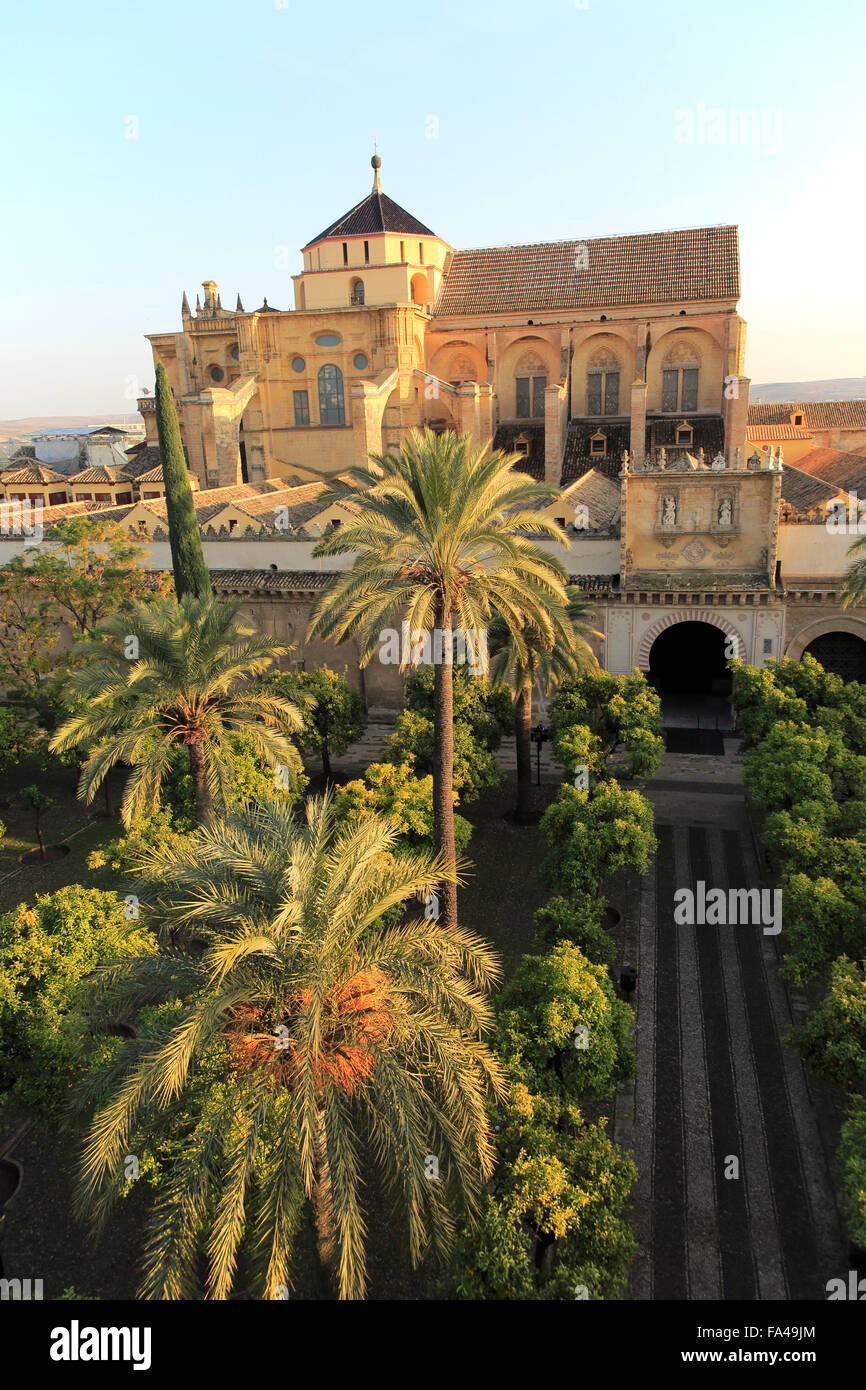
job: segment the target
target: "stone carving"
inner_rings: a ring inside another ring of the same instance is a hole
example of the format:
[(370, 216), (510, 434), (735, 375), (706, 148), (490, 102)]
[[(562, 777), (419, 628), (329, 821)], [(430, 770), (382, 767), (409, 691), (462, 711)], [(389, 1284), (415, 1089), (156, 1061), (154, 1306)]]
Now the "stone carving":
[(662, 523), (665, 525), (675, 525), (677, 521), (677, 502), (675, 496), (669, 495), (664, 498), (662, 514)]
[(718, 510), (718, 524), (721, 526), (731, 526), (733, 517), (732, 502), (731, 497), (723, 497), (720, 502)]
[(711, 466), (713, 470), (718, 471), (726, 468), (726, 461), (723, 454), (719, 451), (713, 458)]
[(699, 540), (695, 539), (685, 546), (681, 552), (683, 557), (693, 564), (698, 564), (703, 557), (707, 554), (707, 547)]

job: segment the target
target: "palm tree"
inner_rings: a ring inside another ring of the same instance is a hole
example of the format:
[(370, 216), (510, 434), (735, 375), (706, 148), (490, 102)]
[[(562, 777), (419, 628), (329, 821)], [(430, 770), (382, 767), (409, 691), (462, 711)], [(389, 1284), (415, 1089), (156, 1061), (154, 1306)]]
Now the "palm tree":
[[(489, 441), (479, 446), (468, 435), (412, 430), (396, 452), (371, 456), (366, 466), (351, 470), (349, 482), (333, 485), (331, 496), (351, 499), (359, 511), (355, 519), (318, 543), (315, 554), (329, 555), (358, 552), (352, 569), (339, 576), (314, 604), (309, 635), (343, 640), (359, 634), (362, 666), (376, 651), (382, 629), (403, 619), (410, 633), (433, 631), (433, 652), (441, 642), (441, 659), (434, 661), (434, 845), (448, 864), (455, 864), (453, 786), (453, 630), (456, 625), (466, 636), (484, 634), (494, 608), (513, 624), (532, 622), (550, 643), (556, 632), (556, 612), (566, 602), (564, 566), (531, 542), (538, 538), (568, 544), (560, 527), (541, 513), (541, 505), (559, 494), (511, 467), (516, 458), (491, 449)], [(456, 881), (447, 878), (442, 886), (442, 922), (452, 929), (457, 923)]]
[(866, 548), (866, 535), (860, 535), (848, 549), (848, 557), (855, 557), (845, 573), (840, 589), (843, 610), (863, 602), (866, 597), (866, 557), (862, 554)]
[(227, 803), (235, 759), (229, 733), (242, 733), (257, 756), (273, 767), (286, 768), (286, 783), (300, 763), (297, 751), (286, 735), (302, 728), (302, 718), (296, 706), (263, 688), (256, 679), (291, 648), (266, 636), (256, 636), (254, 627), (237, 619), (239, 604), (188, 595), (135, 604), (129, 612), (113, 615), (102, 624), (93, 639), (75, 648), (81, 663), (70, 676), (69, 689), (83, 701), (52, 737), (50, 747), (59, 752), (82, 743), (92, 749), (80, 777), (79, 796), (89, 803), (113, 766), (122, 761), (133, 765), (120, 808), (124, 824), (157, 807), (161, 785), (178, 747), (187, 751), (199, 822), (205, 824)]
[(515, 706), (515, 732), (517, 763), (518, 799), (514, 817), (519, 824), (530, 824), (535, 815), (532, 789), (531, 744), (533, 687), (537, 684), (545, 697), (564, 679), (574, 676), (581, 667), (598, 666), (597, 659), (587, 639), (592, 635), (603, 640), (603, 635), (589, 625), (595, 611), (593, 605), (581, 597), (578, 589), (568, 588), (568, 606), (556, 615), (556, 629), (553, 643), (530, 622), (516, 627), (500, 616), (495, 617), (490, 627), (489, 644), (491, 657), (490, 674), (493, 679), (506, 682), (510, 686)]
[[(451, 1244), (454, 1200), (472, 1213), (494, 1162), (485, 1102), (504, 1093), (506, 1082), (483, 1037), (493, 1022), (486, 992), (499, 978), (498, 963), (485, 943), (471, 933), (416, 919), (389, 925), (387, 917), (449, 876), (448, 865), (426, 853), (395, 853), (397, 833), (383, 816), (340, 828), (329, 793), (306, 803), (306, 824), (298, 823), (285, 803), (244, 804), (229, 819), (150, 855), (143, 868), (143, 901), (163, 943), (197, 937), (201, 955), (169, 949), (101, 969), (94, 980), (92, 1027), (160, 997), (181, 998), (163, 1025), (130, 1041), (82, 1090), (80, 1107), (98, 1104), (83, 1156), (78, 1211), (100, 1226), (123, 1186), (123, 1157), (154, 1136), (174, 1135), (178, 1151), (167, 1183), (159, 1192), (148, 1244), (142, 1293), (145, 1298), (194, 1297), (200, 1251), (207, 1255), (207, 1296), (227, 1298), (234, 1280), (238, 1250), (245, 1231), (251, 1241), (259, 1286), (267, 1298), (289, 1282), (294, 1239), (306, 1195), (311, 1204), (319, 1255), (330, 1289), (343, 1299), (364, 1297), (366, 1220), (360, 1193), (371, 1165), (379, 1170), (407, 1217), (413, 1262), (431, 1242), (443, 1255)], [(177, 1111), (193, 1117), (178, 1140)]]

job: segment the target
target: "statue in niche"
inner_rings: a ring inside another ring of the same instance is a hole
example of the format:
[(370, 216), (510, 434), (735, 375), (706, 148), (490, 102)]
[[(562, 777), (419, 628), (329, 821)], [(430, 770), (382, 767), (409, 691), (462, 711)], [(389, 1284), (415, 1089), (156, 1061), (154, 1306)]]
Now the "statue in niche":
[(723, 497), (720, 502), (718, 512), (718, 525), (726, 527), (732, 525), (732, 502), (730, 497)]
[(677, 508), (676, 497), (669, 495), (663, 499), (662, 520), (663, 525), (675, 525), (677, 521)]

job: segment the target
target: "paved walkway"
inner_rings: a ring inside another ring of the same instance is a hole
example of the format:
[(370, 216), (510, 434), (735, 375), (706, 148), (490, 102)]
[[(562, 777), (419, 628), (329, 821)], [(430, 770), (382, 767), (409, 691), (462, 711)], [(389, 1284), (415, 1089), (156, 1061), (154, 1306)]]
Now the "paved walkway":
[[(749, 1300), (824, 1299), (826, 1282), (847, 1270), (846, 1251), (805, 1072), (796, 1055), (783, 1047), (780, 1038), (806, 1004), (779, 979), (778, 937), (763, 934), (761, 926), (678, 926), (673, 919), (674, 891), (704, 881), (708, 887), (754, 887), (762, 883), (741, 785), (736, 744), (728, 739), (726, 758), (668, 754), (648, 792), (655, 805), (659, 852), (641, 887), (637, 917), (629, 932), (637, 955), (637, 1081), (617, 1098), (614, 1137), (634, 1150), (640, 1176), (636, 1192), (636, 1229), (642, 1248), (633, 1270), (631, 1298), (661, 1300), (745, 1299)], [(725, 1178), (732, 1157), (739, 1161), (739, 1178)]]
[[(394, 723), (381, 720), (370, 720), (361, 739), (349, 748), (344, 756), (332, 759), (332, 771), (343, 776), (360, 776), (369, 764), (379, 760), (386, 741), (394, 731)], [(553, 758), (550, 742), (542, 744), (541, 767), (541, 779), (544, 784), (560, 783), (564, 777), (563, 769)], [(516, 776), (516, 750), (514, 736), (506, 733), (497, 752), (497, 759), (506, 773)], [(314, 760), (306, 760), (307, 770), (318, 771), (321, 766)], [(533, 744), (532, 755), (533, 781), (536, 776), (536, 748)]]

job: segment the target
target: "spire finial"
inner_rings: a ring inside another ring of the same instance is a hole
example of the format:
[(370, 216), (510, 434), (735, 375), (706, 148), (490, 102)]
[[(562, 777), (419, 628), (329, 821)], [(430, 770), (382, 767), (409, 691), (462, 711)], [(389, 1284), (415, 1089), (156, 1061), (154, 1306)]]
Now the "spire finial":
[(382, 163), (381, 158), (377, 152), (377, 145), (374, 138), (374, 154), (371, 160), (371, 165), (374, 171), (373, 193), (381, 193), (382, 189), (379, 171)]

